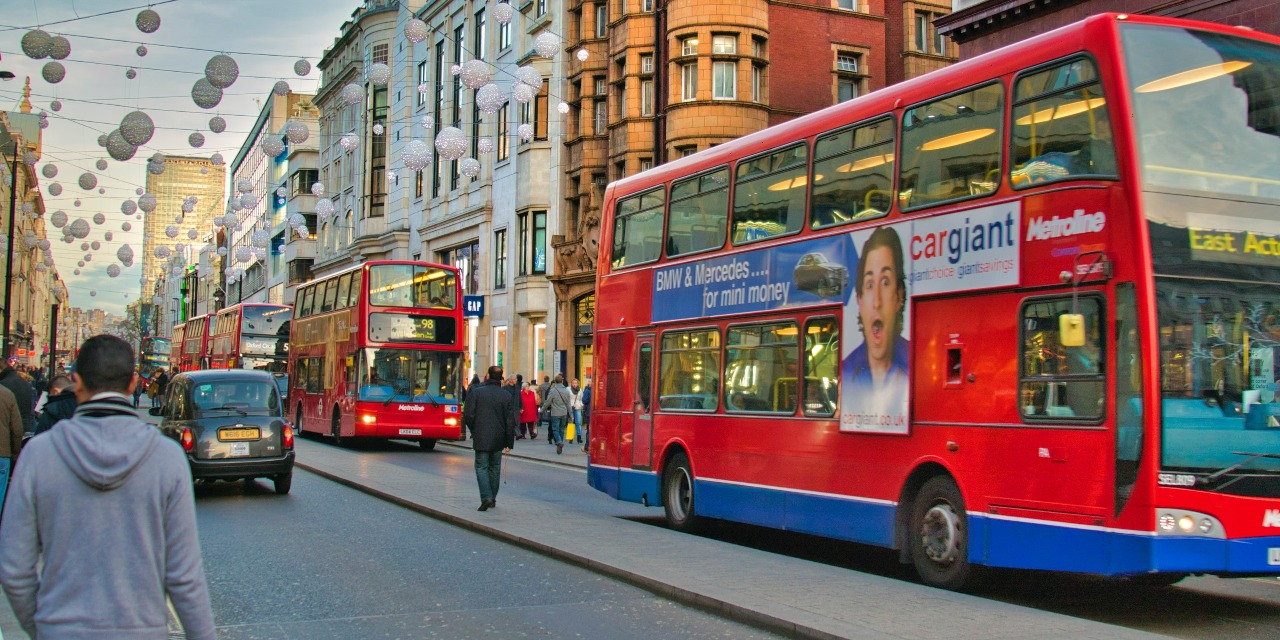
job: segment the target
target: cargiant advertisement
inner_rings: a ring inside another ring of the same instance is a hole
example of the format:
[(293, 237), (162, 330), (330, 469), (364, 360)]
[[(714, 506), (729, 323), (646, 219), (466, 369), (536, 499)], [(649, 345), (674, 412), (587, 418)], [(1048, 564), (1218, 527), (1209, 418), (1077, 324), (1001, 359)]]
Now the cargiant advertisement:
[(838, 302), (844, 306), (842, 333), (841, 411), (840, 424), (843, 431), (904, 434), (908, 431), (909, 401), (909, 336), (911, 296), (973, 290), (1017, 284), (1019, 272), (1020, 211), (1018, 201), (868, 229), (662, 268), (654, 271), (652, 319), (658, 322), (805, 307)]

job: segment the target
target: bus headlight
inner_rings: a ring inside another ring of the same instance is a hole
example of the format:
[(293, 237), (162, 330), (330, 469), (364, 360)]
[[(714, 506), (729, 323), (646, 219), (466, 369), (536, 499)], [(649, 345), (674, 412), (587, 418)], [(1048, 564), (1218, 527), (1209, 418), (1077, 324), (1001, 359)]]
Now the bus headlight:
[(376, 417), (371, 414), (363, 414), (360, 416), (362, 424), (374, 424), (376, 421)]
[(458, 420), (454, 417), (446, 417), (444, 420), (444, 425), (452, 427), (458, 425)]
[(1192, 536), (1225, 539), (1225, 531), (1220, 521), (1216, 518), (1210, 515), (1189, 510), (1161, 508), (1156, 510), (1156, 536)]

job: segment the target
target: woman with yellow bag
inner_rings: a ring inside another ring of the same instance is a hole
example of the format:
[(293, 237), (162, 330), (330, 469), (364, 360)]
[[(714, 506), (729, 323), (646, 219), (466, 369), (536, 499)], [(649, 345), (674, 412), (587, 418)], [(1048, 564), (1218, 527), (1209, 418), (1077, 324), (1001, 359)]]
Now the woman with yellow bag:
[(542, 408), (550, 413), (550, 432), (558, 454), (562, 454), (565, 441), (565, 430), (572, 412), (573, 400), (572, 394), (565, 385), (565, 379), (563, 374), (557, 374), (542, 403)]

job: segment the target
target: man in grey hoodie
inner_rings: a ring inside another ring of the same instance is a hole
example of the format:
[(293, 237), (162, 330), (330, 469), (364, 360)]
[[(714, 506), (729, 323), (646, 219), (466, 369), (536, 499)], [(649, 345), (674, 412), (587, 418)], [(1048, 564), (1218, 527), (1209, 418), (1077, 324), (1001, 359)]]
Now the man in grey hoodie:
[(0, 581), (18, 620), (29, 636), (43, 640), (164, 640), (168, 638), (166, 594), (172, 601), (189, 640), (214, 640), (215, 630), (197, 533), (191, 475), (181, 447), (138, 418), (128, 397), (138, 380), (134, 373), (134, 354), (127, 341), (100, 334), (82, 344), (75, 365), (75, 388), (79, 404), (73, 417), (58, 423), (44, 435), (29, 442), (12, 479), (0, 529)]

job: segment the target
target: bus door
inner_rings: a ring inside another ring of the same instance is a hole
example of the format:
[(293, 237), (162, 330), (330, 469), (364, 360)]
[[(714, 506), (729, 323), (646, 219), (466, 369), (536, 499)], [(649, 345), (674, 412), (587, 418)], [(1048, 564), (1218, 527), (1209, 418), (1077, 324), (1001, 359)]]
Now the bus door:
[(635, 378), (635, 392), (633, 400), (633, 410), (631, 431), (632, 451), (632, 469), (651, 469), (653, 424), (652, 417), (652, 384), (653, 334), (640, 337), (637, 341)]

